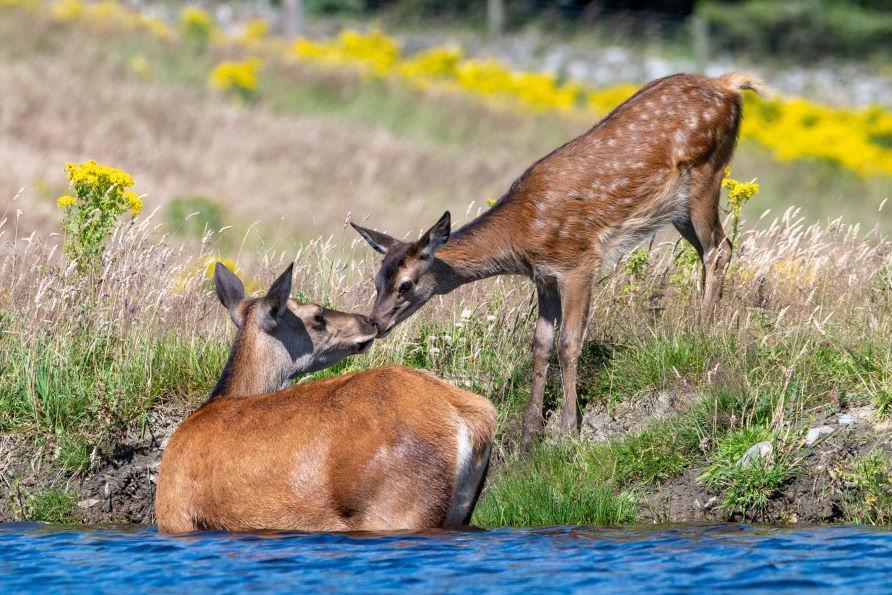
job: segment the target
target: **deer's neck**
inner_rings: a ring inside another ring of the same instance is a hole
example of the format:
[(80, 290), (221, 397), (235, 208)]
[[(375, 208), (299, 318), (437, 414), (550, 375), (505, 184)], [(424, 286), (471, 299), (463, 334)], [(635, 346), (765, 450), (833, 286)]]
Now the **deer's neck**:
[(436, 294), (445, 294), (466, 283), (502, 274), (527, 274), (527, 269), (520, 260), (515, 249), (517, 238), (512, 238), (510, 226), (504, 215), (502, 201), (491, 209), (451, 234), (449, 241), (437, 252), (433, 269), (437, 282)]
[(288, 379), (288, 368), (276, 361), (275, 353), (264, 353), (263, 346), (254, 333), (239, 330), (236, 337), (226, 365), (208, 400), (238, 399), (275, 392), (286, 386)]

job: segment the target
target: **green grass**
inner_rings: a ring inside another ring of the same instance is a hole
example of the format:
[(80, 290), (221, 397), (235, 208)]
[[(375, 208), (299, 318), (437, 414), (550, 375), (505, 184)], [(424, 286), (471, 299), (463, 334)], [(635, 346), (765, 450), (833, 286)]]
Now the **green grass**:
[(852, 486), (846, 512), (846, 516), (849, 521), (862, 524), (879, 525), (887, 525), (892, 524), (892, 482), (889, 477), (892, 472), (889, 454), (879, 450), (875, 450), (851, 462), (851, 471), (846, 475)]
[(70, 472), (86, 469), (93, 448), (112, 439), (130, 423), (144, 419), (154, 407), (164, 403), (193, 404), (208, 395), (226, 360), (228, 347), (220, 342), (171, 334), (158, 336), (137, 328), (123, 336), (104, 334), (94, 329), (83, 328), (70, 335), (24, 340), (21, 335), (10, 333), (0, 334), (0, 368), (16, 369), (18, 373), (0, 375), (0, 429), (16, 432), (37, 433), (56, 443), (59, 463)]
[[(722, 492), (718, 507), (731, 514), (758, 515), (765, 511), (771, 498), (791, 475), (792, 471), (787, 460), (778, 450), (777, 441), (774, 433), (764, 427), (754, 426), (729, 433), (720, 439), (707, 469), (698, 479)], [(774, 453), (765, 459), (756, 458), (748, 464), (740, 464), (741, 458), (748, 449), (758, 443), (767, 441), (774, 444)]]
[(556, 447), (544, 446), (537, 449), (530, 462), (517, 462), (508, 470), (504, 471), (490, 487), (476, 509), (472, 523), (481, 526), (603, 525), (634, 522), (637, 515), (637, 508), (630, 493), (617, 491), (612, 483), (600, 474), (598, 463), (587, 450), (565, 445)]
[(26, 513), (28, 518), (35, 521), (51, 523), (67, 523), (74, 522), (77, 518), (75, 514), (76, 495), (71, 491), (55, 489), (40, 490), (29, 497), (25, 503)]
[(530, 459), (510, 459), (499, 473), (492, 478), (475, 514), (474, 522), (483, 526), (515, 525), (528, 526), (552, 524), (594, 524), (603, 525), (633, 522), (638, 516), (635, 493), (678, 475), (690, 467), (702, 454), (700, 447), (705, 437), (711, 435), (715, 429), (711, 421), (724, 403), (717, 399), (703, 402), (686, 414), (660, 420), (642, 431), (630, 433), (610, 443), (566, 441), (556, 445), (541, 444)]
[[(227, 216), (225, 208), (216, 202), (203, 196), (181, 196), (174, 198), (164, 206), (164, 218), (168, 229), (181, 237), (201, 240), (210, 231), (216, 232), (227, 224)], [(216, 241), (222, 241), (229, 236), (219, 235)]]

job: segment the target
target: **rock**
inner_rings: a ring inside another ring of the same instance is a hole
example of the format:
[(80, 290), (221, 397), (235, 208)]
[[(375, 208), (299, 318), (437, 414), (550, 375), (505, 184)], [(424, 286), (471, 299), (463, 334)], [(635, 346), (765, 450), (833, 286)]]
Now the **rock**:
[(763, 441), (751, 446), (737, 462), (737, 466), (748, 467), (757, 460), (767, 460), (773, 452), (773, 445), (767, 441)]
[(97, 504), (101, 502), (101, 500), (94, 498), (87, 498), (76, 503), (78, 507), (85, 510), (91, 508)]
[(606, 413), (598, 413), (588, 412), (583, 415), (582, 424), (582, 435), (586, 438), (595, 442), (605, 442), (609, 439), (610, 431), (611, 417)]
[(809, 429), (809, 430), (805, 438), (805, 444), (809, 446), (815, 444), (822, 436), (832, 434), (835, 430), (832, 426), (824, 425)]
[(841, 425), (850, 425), (854, 423), (855, 419), (854, 415), (847, 413), (837, 415), (837, 422)]

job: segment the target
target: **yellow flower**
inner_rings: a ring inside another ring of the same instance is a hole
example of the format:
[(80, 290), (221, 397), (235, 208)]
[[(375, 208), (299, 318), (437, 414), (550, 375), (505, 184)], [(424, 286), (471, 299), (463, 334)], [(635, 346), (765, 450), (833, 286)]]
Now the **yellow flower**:
[(125, 191), (123, 197), (127, 202), (129, 206), (130, 210), (133, 215), (139, 214), (141, 210), (143, 205), (142, 201), (134, 192), (130, 191)]
[(68, 195), (61, 195), (57, 200), (57, 207), (61, 209), (66, 207), (75, 205), (77, 201), (75, 197)]
[(269, 24), (265, 19), (256, 19), (249, 20), (245, 25), (240, 38), (242, 42), (249, 45), (257, 43), (266, 37), (269, 31)]
[(207, 12), (195, 7), (186, 7), (181, 12), (178, 27), (184, 39), (195, 47), (204, 48), (207, 44), (217, 33), (216, 27), (213, 19)]
[(211, 86), (222, 91), (234, 91), (246, 95), (256, 90), (258, 82), (257, 76), (262, 64), (259, 59), (252, 57), (239, 62), (221, 62), (212, 71), (209, 78)]
[(76, 189), (80, 186), (92, 188), (100, 188), (104, 189), (111, 188), (120, 195), (125, 189), (135, 185), (132, 177), (124, 171), (98, 164), (94, 159), (80, 164), (68, 163), (65, 167), (68, 178)]
[(722, 187), (728, 189), (728, 200), (735, 212), (738, 213), (743, 205), (753, 196), (759, 192), (759, 185), (753, 180), (749, 182), (742, 182), (729, 178), (722, 179)]
[(83, 3), (79, 0), (60, 0), (52, 7), (52, 13), (55, 18), (64, 21), (69, 21), (79, 18), (83, 12)]

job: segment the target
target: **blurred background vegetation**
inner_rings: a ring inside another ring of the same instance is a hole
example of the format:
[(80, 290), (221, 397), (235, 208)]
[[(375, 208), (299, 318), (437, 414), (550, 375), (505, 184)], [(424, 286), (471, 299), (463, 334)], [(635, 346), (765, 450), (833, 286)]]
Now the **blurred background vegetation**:
[(370, 16), (388, 18), (392, 23), (460, 26), (485, 29), (497, 34), (533, 26), (560, 32), (591, 32), (593, 28), (615, 37), (636, 33), (664, 43), (686, 45), (691, 37), (702, 35), (708, 38), (709, 50), (763, 56), (768, 53), (774, 58), (809, 61), (832, 58), (883, 59), (892, 54), (892, 2), (882, 0), (555, 0), (277, 0), (300, 8), (306, 17), (343, 16), (355, 17)]

